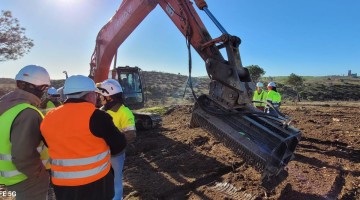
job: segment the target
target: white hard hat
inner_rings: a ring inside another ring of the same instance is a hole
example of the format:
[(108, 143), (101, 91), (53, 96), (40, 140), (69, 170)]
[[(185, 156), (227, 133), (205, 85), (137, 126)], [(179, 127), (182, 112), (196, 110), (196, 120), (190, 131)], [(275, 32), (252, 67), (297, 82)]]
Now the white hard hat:
[(104, 96), (110, 96), (118, 93), (123, 92), (122, 88), (120, 84), (117, 80), (113, 79), (108, 79), (99, 84), (97, 84), (97, 86), (99, 89), (99, 93)]
[(65, 82), (63, 92), (65, 95), (81, 92), (83, 92), (98, 91), (95, 84), (93, 80), (88, 77), (81, 75), (73, 75), (66, 79)]
[(50, 77), (46, 69), (40, 66), (34, 65), (27, 65), (20, 70), (16, 76), (15, 79), (16, 80), (27, 82), (37, 86), (46, 85), (50, 85)]
[(272, 87), (276, 87), (276, 86), (275, 82), (269, 82), (268, 87), (271, 86)]
[(258, 87), (263, 87), (263, 83), (261, 82), (259, 82), (255, 85)]
[(57, 90), (53, 87), (52, 87), (47, 90), (47, 94), (52, 95), (57, 95), (58, 94)]

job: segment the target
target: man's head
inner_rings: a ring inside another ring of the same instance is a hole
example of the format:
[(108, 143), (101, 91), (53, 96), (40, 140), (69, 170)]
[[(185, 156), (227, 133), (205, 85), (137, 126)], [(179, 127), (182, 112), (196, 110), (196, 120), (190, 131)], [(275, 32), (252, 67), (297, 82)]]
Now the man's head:
[(81, 75), (73, 75), (66, 79), (64, 86), (63, 92), (67, 97), (68, 98), (72, 98), (83, 99), (91, 103), (96, 104), (96, 93), (98, 90), (93, 80), (88, 77)]
[(263, 87), (264, 86), (262, 82), (257, 82), (256, 86), (258, 91), (261, 91)]
[(111, 96), (118, 93), (122, 93), (123, 92), (122, 88), (120, 84), (117, 80), (113, 79), (108, 79), (102, 82), (97, 84), (98, 90), (99, 88), (99, 93), (104, 96)]
[(60, 96), (60, 95), (57, 90), (56, 88), (52, 87), (50, 87), (47, 91), (47, 95), (49, 99), (53, 100), (57, 100)]
[(48, 73), (45, 68), (42, 67), (37, 65), (28, 65), (24, 67), (23, 67), (18, 73), (15, 78), (17, 85), (18, 88), (33, 94), (37, 96), (39, 98), (41, 98), (50, 85), (50, 77)]
[(113, 79), (108, 79), (100, 83), (97, 83), (96, 85), (99, 90), (99, 92), (101, 96), (101, 102), (103, 105), (108, 101), (112, 101), (114, 98), (117, 99), (121, 100), (122, 98), (122, 94), (123, 90), (120, 84), (117, 80)]

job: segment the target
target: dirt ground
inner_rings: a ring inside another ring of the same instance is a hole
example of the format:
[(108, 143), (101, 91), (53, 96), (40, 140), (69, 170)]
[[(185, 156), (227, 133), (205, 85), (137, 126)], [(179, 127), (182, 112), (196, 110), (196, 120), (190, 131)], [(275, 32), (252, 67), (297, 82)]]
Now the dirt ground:
[(283, 106), (281, 111), (293, 118), (292, 125), (302, 131), (302, 138), (295, 152), (295, 159), (289, 163), (282, 174), (270, 184), (261, 184), (261, 174), (247, 164), (238, 156), (208, 133), (199, 128), (189, 129), (192, 106), (178, 106), (170, 113), (163, 116), (163, 127), (150, 131), (140, 132), (134, 145), (128, 149), (124, 170), (124, 193), (125, 199), (244, 199), (280, 199), (284, 200), (341, 199), (360, 199), (360, 104), (316, 104), (312, 105), (303, 105)]

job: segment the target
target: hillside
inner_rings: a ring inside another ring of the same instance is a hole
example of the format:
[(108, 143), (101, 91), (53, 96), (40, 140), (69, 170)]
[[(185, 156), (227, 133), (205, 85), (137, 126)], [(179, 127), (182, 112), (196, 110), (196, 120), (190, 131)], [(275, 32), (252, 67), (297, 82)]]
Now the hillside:
[[(16, 83), (14, 79), (8, 78), (0, 78), (0, 96), (2, 96), (7, 93), (15, 89), (16, 87)], [(51, 80), (51, 85), (56, 88), (63, 86), (64, 82), (64, 80)]]
[[(148, 106), (160, 104), (176, 104), (187, 103), (191, 102), (193, 98), (191, 93), (191, 89), (187, 85), (188, 77), (183, 75), (179, 75), (167, 73), (155, 72), (148, 72), (144, 71), (142, 75), (143, 75), (145, 82), (145, 94)], [(192, 81), (193, 87), (196, 95), (204, 94), (208, 94), (208, 78), (193, 78)]]
[[(360, 78), (355, 78), (340, 76), (326, 76), (322, 77), (303, 77), (305, 81), (300, 93), (302, 101), (356, 101), (360, 100)], [(192, 101), (192, 97), (191, 90), (186, 85), (188, 77), (187, 76), (161, 72), (147, 71), (143, 71), (145, 91), (148, 106), (170, 104), (175, 104), (188, 103)], [(296, 92), (289, 86), (285, 84), (287, 77), (266, 77), (261, 80), (265, 83), (272, 81), (278, 82), (278, 91), (283, 95), (284, 102), (293, 100), (296, 96)], [(192, 79), (194, 91), (197, 96), (208, 93), (208, 86), (209, 80), (207, 77), (195, 78)], [(0, 78), (0, 96), (12, 90), (15, 86), (15, 82), (13, 79), (5, 78)], [(56, 89), (63, 85), (64, 80), (51, 80), (52, 84)]]
[[(300, 91), (301, 99), (306, 101), (356, 101), (360, 99), (360, 78), (356, 78), (341, 76), (328, 76), (314, 77), (309, 76), (305, 77), (301, 77), (304, 79), (304, 85)], [(263, 78), (264, 82), (274, 81), (278, 83), (279, 87), (278, 88), (280, 92), (286, 100), (291, 100), (296, 97), (296, 92), (289, 86), (285, 84), (287, 77), (273, 77), (271, 78)]]

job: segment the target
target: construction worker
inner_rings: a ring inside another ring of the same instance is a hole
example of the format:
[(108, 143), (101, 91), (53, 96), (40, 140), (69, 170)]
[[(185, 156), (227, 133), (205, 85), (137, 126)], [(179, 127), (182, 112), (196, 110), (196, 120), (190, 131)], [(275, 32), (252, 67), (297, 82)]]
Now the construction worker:
[[(263, 88), (263, 84), (262, 82), (258, 82), (256, 85), (256, 91), (254, 91), (253, 100), (254, 101), (257, 101), (255, 102), (254, 102), (254, 106), (259, 109), (259, 110), (264, 111), (265, 105), (266, 105), (265, 101), (266, 102), (267, 93), (266, 91), (261, 88)], [(264, 102), (264, 103), (258, 102), (260, 101)]]
[[(99, 90), (102, 107), (100, 109), (104, 110), (112, 116), (114, 124), (120, 131), (124, 133), (129, 145), (136, 139), (136, 134), (135, 121), (134, 116), (130, 109), (124, 105), (123, 94), (122, 96), (123, 91), (121, 86), (118, 81), (112, 79), (108, 79), (103, 82), (96, 84)], [(111, 162), (114, 170), (115, 182), (115, 195), (113, 200), (121, 200), (123, 195), (123, 189), (122, 176), (125, 157), (125, 151), (124, 151), (118, 155), (111, 157)]]
[(38, 200), (47, 199), (49, 184), (49, 175), (46, 171), (39, 154), (44, 150), (40, 130), (40, 124), (43, 119), (43, 115), (37, 107), (41, 101), (40, 99), (47, 90), (50, 84), (50, 78), (48, 73), (43, 67), (35, 65), (29, 65), (22, 68), (15, 77), (17, 88), (15, 91), (9, 93), (0, 98), (0, 185), (5, 185), (8, 191), (12, 191), (16, 192), (16, 199), (20, 200), (24, 199), (29, 200)]
[(277, 116), (279, 114), (273, 109), (279, 110), (281, 103), (281, 96), (279, 92), (277, 92), (276, 86), (275, 82), (270, 82), (267, 87), (268, 88), (268, 92), (267, 94), (266, 101), (271, 105), (266, 105), (265, 112), (268, 113), (272, 114)]
[[(39, 107), (43, 114), (46, 115), (46, 113), (52, 109), (57, 107), (61, 105), (62, 104), (59, 100), (60, 95), (59, 95), (57, 91), (54, 87), (50, 87), (47, 91), (47, 94), (44, 100), (41, 102)], [(45, 147), (41, 155), (42, 161), (43, 159), (43, 164), (45, 165), (46, 169), (49, 173), (50, 175), (50, 164), (49, 160), (48, 151), (47, 147)]]
[(64, 86), (64, 94), (68, 97), (63, 105), (49, 111), (41, 124), (41, 132), (49, 149), (49, 153), (51, 160), (51, 179), (54, 189), (55, 195), (57, 200), (79, 199), (94, 200), (109, 200), (113, 198), (114, 194), (114, 177), (111, 170), (110, 155), (115, 155), (123, 151), (126, 146), (126, 140), (124, 134), (120, 132), (114, 124), (110, 115), (105, 112), (100, 110), (95, 107), (97, 96), (97, 89), (93, 80), (85, 76), (79, 75), (74, 75), (66, 79)]
[(41, 102), (40, 107), (42, 109), (46, 109), (44, 110), (48, 111), (53, 108), (57, 107), (61, 105), (61, 102), (59, 101), (60, 95), (54, 87), (52, 87), (47, 90), (47, 95), (45, 99)]

